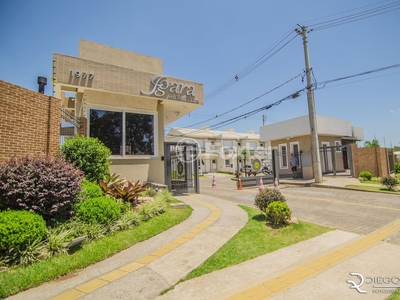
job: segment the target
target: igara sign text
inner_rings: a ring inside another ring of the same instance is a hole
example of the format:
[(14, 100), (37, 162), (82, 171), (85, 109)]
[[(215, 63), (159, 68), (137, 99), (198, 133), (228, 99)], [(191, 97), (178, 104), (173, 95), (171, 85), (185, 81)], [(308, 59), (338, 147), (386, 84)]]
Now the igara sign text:
[(153, 95), (157, 97), (163, 97), (167, 94), (167, 99), (190, 102), (194, 103), (198, 103), (198, 100), (195, 100), (194, 96), (195, 90), (194, 86), (184, 84), (169, 80), (165, 77), (161, 76), (154, 76), (151, 78), (151, 82), (153, 85), (152, 91), (148, 92), (139, 91), (144, 95), (150, 96)]

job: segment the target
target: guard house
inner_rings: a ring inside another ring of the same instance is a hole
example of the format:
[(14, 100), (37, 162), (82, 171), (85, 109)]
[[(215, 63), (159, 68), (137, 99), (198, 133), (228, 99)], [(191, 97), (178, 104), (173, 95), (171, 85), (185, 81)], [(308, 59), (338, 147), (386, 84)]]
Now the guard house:
[[(298, 163), (298, 174), (305, 179), (309, 179), (314, 178), (311, 143), (311, 137), (309, 121), (309, 117), (307, 115), (264, 126), (260, 128), (260, 141), (271, 141), (271, 148), (277, 150), (278, 156), (278, 166), (280, 177), (291, 177), (290, 158), (292, 152), (297, 159)], [(364, 131), (362, 127), (353, 127), (350, 121), (316, 115), (317, 124), (321, 167), (323, 175), (331, 173), (335, 175), (353, 175), (354, 172), (353, 167), (351, 145), (364, 139)]]
[(111, 171), (131, 180), (141, 180), (165, 184), (164, 149), (164, 127), (172, 122), (193, 111), (204, 104), (203, 85), (199, 83), (164, 75), (163, 70), (163, 61), (160, 59), (83, 40), (80, 40), (78, 57), (61, 54), (53, 53), (53, 82), (54, 96), (62, 100), (62, 117), (74, 125), (74, 133), (99, 138), (105, 145), (111, 149), (112, 157)]

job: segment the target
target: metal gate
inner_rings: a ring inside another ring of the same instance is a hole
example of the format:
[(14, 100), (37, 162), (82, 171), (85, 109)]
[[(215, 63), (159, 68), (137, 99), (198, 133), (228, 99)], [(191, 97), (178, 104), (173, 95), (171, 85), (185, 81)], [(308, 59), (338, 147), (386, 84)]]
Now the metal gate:
[(199, 161), (200, 151), (197, 146), (197, 144), (181, 143), (164, 143), (165, 182), (169, 190), (183, 192), (193, 192), (200, 193), (199, 174)]
[(324, 146), (319, 148), (320, 152), (320, 157), (322, 174), (326, 175), (331, 174), (334, 176), (340, 175), (344, 175), (353, 176), (354, 173), (353, 168), (351, 145), (337, 145), (335, 146)]

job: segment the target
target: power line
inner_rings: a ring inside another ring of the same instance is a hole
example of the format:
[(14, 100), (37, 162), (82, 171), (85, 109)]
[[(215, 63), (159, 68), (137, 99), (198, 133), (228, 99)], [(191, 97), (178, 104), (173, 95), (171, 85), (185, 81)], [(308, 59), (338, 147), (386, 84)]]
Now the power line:
[(285, 85), (302, 75), (302, 73), (301, 73), (297, 75), (283, 83), (264, 93), (251, 100), (244, 103), (236, 107), (216, 116), (200, 122), (195, 123), (185, 127), (185, 128), (190, 127), (192, 127), (212, 120), (225, 115), (229, 113), (245, 106), (272, 92)]
[[(304, 89), (299, 90), (294, 93), (283, 98), (273, 103), (248, 112), (244, 113), (240, 115), (229, 119), (209, 126), (211, 128), (216, 129), (236, 122), (242, 119), (246, 119), (246, 118), (251, 116), (264, 110), (267, 110), (282, 103), (282, 102), (287, 100), (296, 98), (300, 96), (307, 88), (302, 88)], [(173, 135), (176, 137), (183, 137), (203, 130), (205, 129), (199, 129), (186, 134), (178, 135)]]
[[(292, 35), (294, 33), (292, 29), (283, 37), (271, 46), (271, 50), (267, 50), (257, 58), (249, 65), (226, 82), (211, 92), (205, 95), (205, 102), (216, 96), (240, 80), (252, 72), (272, 57), (287, 45), (294, 39), (298, 36), (294, 35), (292, 38), (277, 49), (276, 48)], [(276, 49), (275, 51), (272, 50)]]
[(320, 17), (313, 19), (309, 20), (305, 20), (299, 23), (302, 23), (307, 24), (307, 23), (319, 20), (328, 18), (334, 16), (341, 15), (352, 11), (356, 11), (361, 9), (364, 8), (374, 6), (381, 3), (387, 2), (390, 0), (386, 0), (382, 1), (375, 3), (359, 7), (352, 9), (351, 9), (337, 13), (335, 13), (321, 17)]
[[(294, 99), (298, 97), (308, 89), (308, 87), (306, 87), (273, 103), (248, 112), (244, 113), (240, 115), (218, 123), (209, 126), (210, 128), (217, 129), (229, 125), (238, 121), (254, 115), (262, 111), (267, 110), (282, 103), (282, 102), (290, 99)], [(362, 76), (391, 69), (400, 67), (400, 64), (394, 65), (377, 69), (346, 76), (321, 82), (318, 84), (323, 84), (323, 88), (326, 86), (324, 85), (334, 82), (345, 80), (351, 78)], [(205, 129), (199, 129), (186, 134), (178, 135), (173, 135), (176, 137), (183, 137), (203, 130)]]
[(362, 11), (357, 13), (334, 19), (330, 20), (309, 25), (306, 27), (311, 28), (310, 31), (314, 31), (321, 30), (342, 25), (353, 22), (383, 14), (391, 12), (400, 9), (400, 1), (396, 1), (391, 3), (370, 9)]
[[(393, 73), (387, 74), (379, 76), (377, 76), (369, 78), (362, 79), (354, 81), (353, 81), (346, 83), (339, 84), (328, 87), (325, 87), (324, 85), (323, 89), (335, 88), (336, 87), (346, 85), (357, 83), (363, 81), (372, 80), (378, 78), (384, 77), (396, 74), (399, 74), (400, 72), (395, 72)], [(316, 89), (318, 89), (317, 86)]]
[(330, 83), (339, 81), (347, 79), (365, 75), (374, 73), (387, 70), (396, 68), (400, 67), (400, 64), (395, 64), (397, 65), (394, 65), (377, 69), (367, 71), (359, 73), (353, 75), (349, 75), (344, 77), (340, 77), (338, 78), (320, 82), (317, 84), (322, 85), (321, 89), (325, 87), (326, 85)]

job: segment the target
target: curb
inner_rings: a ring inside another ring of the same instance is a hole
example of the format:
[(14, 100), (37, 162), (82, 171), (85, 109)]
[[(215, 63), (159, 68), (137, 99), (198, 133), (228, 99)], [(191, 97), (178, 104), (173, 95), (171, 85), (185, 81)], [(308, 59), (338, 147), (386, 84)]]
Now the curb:
[(333, 189), (350, 190), (364, 192), (378, 193), (382, 194), (383, 192), (384, 194), (399, 195), (397, 194), (388, 192), (384, 192), (371, 190), (367, 190), (355, 188), (351, 188), (339, 186), (335, 186), (327, 185), (316, 183), (311, 182), (309, 183), (293, 182), (289, 182), (281, 181), (280, 184), (295, 185), (300, 185), (305, 187), (309, 187), (326, 188)]

